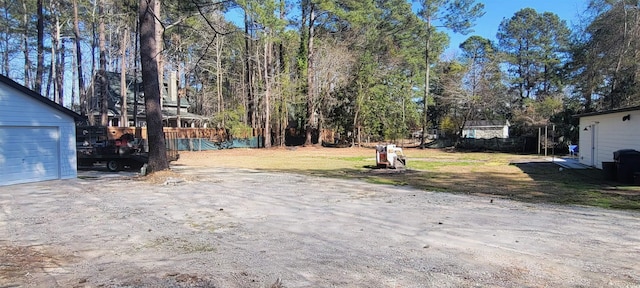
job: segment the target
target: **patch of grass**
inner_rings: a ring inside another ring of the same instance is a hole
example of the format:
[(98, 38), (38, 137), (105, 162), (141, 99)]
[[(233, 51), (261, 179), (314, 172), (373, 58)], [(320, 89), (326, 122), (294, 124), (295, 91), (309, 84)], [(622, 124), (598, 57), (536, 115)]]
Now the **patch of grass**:
[(544, 160), (543, 156), (529, 155), (517, 155), (502, 153), (458, 152), (430, 149), (404, 149), (408, 162), (408, 170), (403, 173), (385, 173), (375, 168), (375, 148), (324, 148), (306, 147), (293, 150), (283, 149), (228, 150), (224, 151), (192, 152), (197, 154), (182, 153), (179, 162), (194, 157), (204, 161), (211, 157), (210, 163), (222, 163), (227, 167), (247, 168), (346, 179), (356, 179), (382, 185), (407, 185), (428, 191), (471, 194), (497, 198), (503, 198), (526, 202), (583, 205), (620, 209), (640, 209), (640, 187), (632, 186), (621, 186), (617, 183), (605, 181), (601, 170), (593, 169), (577, 170), (565, 169), (561, 171), (557, 165)]
[(206, 252), (215, 252), (216, 248), (208, 244), (202, 243), (195, 243), (183, 242), (177, 246), (177, 248), (187, 253)]
[(156, 249), (162, 249), (179, 250), (186, 253), (205, 252), (215, 252), (217, 248), (207, 243), (193, 243), (186, 239), (180, 238), (173, 238), (165, 236), (161, 236), (143, 245), (136, 250), (138, 250), (151, 248)]
[(439, 170), (444, 167), (449, 166), (463, 166), (484, 165), (477, 162), (459, 161), (461, 162), (439, 161), (412, 161), (407, 164), (407, 168), (411, 169), (422, 170), (432, 171), (433, 170)]
[(604, 195), (603, 194), (596, 191), (590, 191), (584, 194), (587, 194), (584, 196), (588, 197), (589, 201), (590, 202), (594, 204), (594, 206), (605, 207), (611, 207), (612, 203), (612, 199), (609, 197), (603, 197)]
[(401, 181), (397, 179), (393, 179), (381, 177), (368, 177), (364, 180), (369, 183), (376, 184), (390, 185), (401, 186), (408, 185), (408, 183)]
[(368, 162), (368, 159), (373, 157), (368, 157), (361, 156), (357, 157), (330, 157), (330, 159), (334, 159), (344, 161), (351, 162), (355, 162), (359, 163)]
[(100, 178), (96, 176), (79, 176), (76, 178), (84, 180), (95, 180)]
[(200, 224), (192, 222), (190, 222), (189, 225), (192, 228), (204, 231), (213, 232), (217, 231), (217, 227), (211, 224)]

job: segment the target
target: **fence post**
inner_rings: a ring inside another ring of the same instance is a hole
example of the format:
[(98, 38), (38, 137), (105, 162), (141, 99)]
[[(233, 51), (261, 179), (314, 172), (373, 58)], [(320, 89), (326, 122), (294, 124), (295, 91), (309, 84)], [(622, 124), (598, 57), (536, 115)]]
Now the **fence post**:
[(544, 141), (545, 147), (545, 157), (548, 156), (548, 150), (547, 152), (548, 148), (548, 126), (545, 126), (545, 143)]
[(553, 146), (552, 149), (552, 157), (556, 158), (555, 157), (555, 150), (556, 142), (555, 127), (555, 123), (552, 127)]
[(537, 147), (538, 155), (542, 154), (541, 153), (541, 127), (539, 127), (537, 143)]

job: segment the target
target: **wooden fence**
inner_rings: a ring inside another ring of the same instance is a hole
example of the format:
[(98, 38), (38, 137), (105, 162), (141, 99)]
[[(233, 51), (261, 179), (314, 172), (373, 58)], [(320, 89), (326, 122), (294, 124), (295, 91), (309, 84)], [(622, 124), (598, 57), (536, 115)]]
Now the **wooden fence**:
[[(163, 131), (166, 135), (170, 134), (172, 139), (205, 139), (215, 143), (223, 142), (232, 139), (250, 139), (256, 137), (261, 138), (264, 134), (264, 129), (260, 128), (252, 129), (245, 131), (235, 131), (231, 136), (227, 129), (219, 128), (191, 128), (163, 127)], [(107, 127), (107, 137), (111, 140), (116, 140), (125, 134), (131, 134), (140, 139), (147, 140), (147, 127)], [(346, 141), (346, 135), (337, 133), (334, 131), (325, 129), (320, 133), (315, 132), (312, 138), (314, 143), (320, 143), (325, 142), (334, 144), (336, 140), (341, 141)], [(285, 137), (287, 140), (287, 145), (301, 145), (304, 141), (304, 131), (298, 131), (295, 129), (287, 129)], [(274, 139), (271, 143), (276, 143)]]
[[(229, 139), (230, 136), (225, 129), (217, 128), (185, 128), (163, 127), (164, 134), (171, 133), (178, 139), (207, 139), (214, 142), (221, 142)], [(147, 127), (107, 127), (108, 138), (112, 140), (118, 139), (125, 134), (131, 134), (140, 139), (147, 139)], [(244, 139), (263, 135), (262, 129), (253, 129), (242, 133), (236, 133), (232, 136), (235, 138)]]

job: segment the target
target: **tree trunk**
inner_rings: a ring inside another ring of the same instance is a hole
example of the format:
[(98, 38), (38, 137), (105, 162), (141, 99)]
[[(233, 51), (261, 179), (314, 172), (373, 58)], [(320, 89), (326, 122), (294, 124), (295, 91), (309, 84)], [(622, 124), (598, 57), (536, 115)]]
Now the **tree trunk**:
[(264, 116), (261, 112), (260, 100), (263, 100), (256, 91), (260, 85), (260, 80), (263, 79), (262, 75), (262, 71), (260, 60), (261, 47), (256, 41), (252, 48), (254, 54), (253, 59), (255, 59), (255, 66), (253, 67), (251, 80), (252, 80), (251, 86), (254, 87), (253, 108), (254, 106), (254, 122), (252, 128), (262, 128), (262, 121)]
[(430, 90), (430, 50), (431, 22), (430, 23), (430, 17), (427, 21), (427, 36), (425, 50), (425, 82), (423, 102), (423, 115), (422, 132), (420, 144), (420, 148), (424, 148), (426, 138), (428, 134), (428, 123), (429, 119), (428, 114), (428, 98)]
[[(5, 25), (4, 29), (3, 30), (4, 35), (3, 44), (6, 48), (3, 52), (2, 50), (3, 58), (3, 65), (2, 63), (3, 70), (1, 73), (8, 76), (11, 67), (10, 66), (9, 56), (10, 56), (9, 50), (10, 40), (9, 42), (10, 34), (10, 29), (9, 25)], [(3, 15), (5, 19), (9, 19), (9, 9), (4, 9), (4, 15)], [(3, 3), (3, 7), (7, 7), (9, 6), (8, 1), (9, 0), (4, 0)]]
[(57, 88), (58, 88), (59, 102), (60, 105), (64, 105), (64, 88), (65, 64), (64, 66), (66, 55), (66, 48), (64, 39), (61, 39), (59, 53), (58, 62), (57, 60), (58, 69), (57, 67), (58, 75), (56, 78)]
[(254, 98), (252, 86), (251, 62), (250, 41), (250, 32), (249, 27), (250, 23), (248, 15), (246, 10), (244, 15), (245, 31), (245, 78), (247, 90), (247, 117), (246, 121), (247, 125), (253, 127), (255, 123), (255, 111)]
[[(178, 91), (176, 97), (176, 127), (182, 127), (181, 120), (181, 104), (182, 92), (180, 91), (184, 91), (186, 97), (187, 85), (186, 63), (185, 64), (183, 60), (183, 64), (178, 64), (178, 85)], [(181, 85), (181, 83), (185, 83), (183, 90), (179, 88)]]
[[(99, 79), (96, 66), (96, 50), (98, 49), (97, 32), (98, 27), (96, 26), (97, 22), (96, 11), (98, 8), (99, 4), (98, 0), (93, 2), (91, 29), (92, 34), (91, 41), (91, 70), (90, 74), (93, 80), (93, 84), (89, 86), (91, 90), (89, 94), (85, 92), (87, 104), (88, 117), (89, 123), (92, 126), (96, 125), (96, 120), (95, 113), (100, 112), (99, 107), (98, 101), (100, 101), (100, 98), (95, 98), (99, 95), (96, 95), (100, 90), (98, 79)], [(80, 62), (78, 65), (82, 65)]]
[[(55, 102), (59, 102), (59, 96), (57, 93), (57, 86), (56, 88), (57, 83), (54, 78), (58, 75), (57, 68), (58, 68), (57, 63), (58, 62), (57, 57), (57, 51), (59, 43), (59, 27), (57, 19), (54, 24), (54, 29), (53, 34), (51, 37), (51, 46), (50, 65), (47, 86), (44, 94)], [(52, 84), (54, 87), (53, 97), (50, 97), (51, 88)], [(51, 11), (54, 11), (53, 7), (51, 7)]]
[(141, 83), (139, 83), (138, 73), (139, 49), (139, 38), (138, 36), (140, 31), (139, 22), (139, 18), (136, 22), (135, 38), (134, 51), (133, 55), (134, 57), (133, 63), (134, 69), (133, 78), (134, 76), (134, 83), (133, 88), (134, 86), (133, 117), (133, 123), (134, 127), (138, 127), (138, 108), (139, 92)]
[(77, 0), (73, 0), (74, 26), (75, 49), (76, 57), (76, 65), (78, 84), (79, 97), (80, 115), (88, 115), (88, 106), (84, 84), (84, 77), (82, 69), (81, 35), (79, 30), (78, 7)]
[(43, 4), (43, 0), (37, 0), (37, 61), (36, 76), (34, 90), (38, 93), (42, 93), (42, 86), (44, 70), (44, 27)]
[(146, 117), (149, 151), (148, 171), (153, 172), (169, 169), (169, 167), (166, 153), (166, 149), (162, 124), (162, 119), (160, 101), (160, 93), (158, 80), (158, 62), (154, 57), (158, 55), (158, 47), (156, 41), (157, 40), (155, 30), (157, 26), (152, 8), (153, 9), (155, 2), (161, 0), (140, 0), (139, 10), (140, 30), (140, 55), (142, 70), (142, 74), (145, 96)]
[(362, 85), (359, 80), (358, 83), (359, 88), (357, 91), (355, 105), (354, 109), (353, 126), (352, 145), (356, 144), (361, 145), (359, 118), (359, 114), (361, 109), (361, 104), (363, 101), (363, 94), (362, 89), (363, 89)]
[(313, 56), (314, 28), (314, 9), (313, 4), (309, 4), (313, 7), (310, 7), (309, 24), (308, 28), (309, 30), (308, 38), (307, 73), (307, 123), (305, 128), (306, 132), (306, 137), (304, 145), (307, 146), (312, 145), (312, 128), (316, 121), (315, 122), (314, 87), (314, 75)]
[[(72, 82), (71, 93), (71, 97), (70, 101), (71, 105), (71, 109), (79, 113), (80, 115), (80, 112), (76, 109), (80, 109), (80, 106), (76, 107), (74, 106), (76, 102), (77, 95), (76, 94), (77, 92), (74, 86), (76, 82)], [(76, 79), (78, 78), (77, 74), (77, 70), (74, 68), (77, 66), (76, 59), (74, 58), (76, 54), (75, 50), (75, 46), (72, 46), (73, 51), (72, 52), (74, 56), (71, 60), (71, 64), (72, 70), (71, 68), (72, 78), (70, 79)]]
[(265, 94), (265, 105), (264, 109), (265, 113), (264, 146), (266, 148), (271, 148), (271, 131), (270, 116), (270, 103), (271, 91), (270, 87), (269, 70), (270, 56), (271, 52), (270, 45), (269, 33), (265, 33), (264, 56), (264, 72)]
[(60, 22), (57, 10), (58, 8), (57, 3), (51, 2), (51, 11), (55, 14), (54, 29), (54, 33), (52, 39), (52, 49), (51, 60), (52, 70), (51, 77), (53, 78), (54, 96), (55, 101), (60, 105), (64, 105), (64, 60), (65, 62), (64, 40), (61, 36), (61, 31), (62, 25)]
[(99, 92), (101, 103), (100, 107), (101, 117), (101, 126), (108, 126), (108, 96), (109, 98), (107, 86), (108, 82), (106, 70), (107, 61), (106, 56), (106, 41), (105, 26), (104, 19), (106, 15), (104, 15), (104, 0), (103, 0), (98, 4), (99, 24), (98, 30), (99, 36), (99, 55), (99, 77), (98, 75), (99, 83)]
[(222, 48), (223, 42), (222, 35), (216, 35), (216, 82), (217, 88), (216, 86), (217, 98), (217, 112), (219, 116), (220, 114), (221, 119), (221, 123), (222, 127), (225, 127), (224, 106), (222, 91), (222, 80), (223, 76), (222, 69)]
[[(280, 94), (278, 106), (278, 123), (276, 139), (277, 145), (281, 146), (285, 146), (285, 136), (286, 132), (285, 129), (288, 125), (288, 121), (287, 104), (286, 106), (288, 92), (284, 92), (286, 88), (280, 80), (278, 84)], [(278, 60), (276, 61), (278, 64), (277, 74), (282, 75), (285, 77), (289, 77), (287, 71), (288, 71), (287, 64), (285, 58), (285, 50), (284, 46), (283, 41), (279, 41), (278, 48)], [(286, 5), (285, 0), (280, 0), (279, 4), (280, 8), (280, 20), (284, 21), (286, 14), (285, 9)]]
[(31, 75), (30, 71), (31, 65), (29, 54), (29, 42), (28, 31), (30, 31), (28, 18), (29, 12), (27, 8), (26, 1), (27, 0), (23, 0), (22, 4), (23, 12), (24, 13), (23, 18), (23, 30), (24, 28), (23, 37), (23, 42), (24, 48), (23, 46), (24, 60), (24, 87), (31, 87), (30, 79)]
[[(156, 51), (156, 55), (154, 55), (158, 64), (157, 65), (158, 75), (157, 73), (159, 87), (160, 91), (160, 108), (162, 109), (163, 105), (163, 101), (162, 94), (164, 90), (164, 59), (162, 55), (163, 51), (163, 31), (164, 29), (160, 21), (161, 9), (161, 0), (155, 0), (155, 5), (154, 3), (153, 9), (155, 16), (155, 25)], [(145, 0), (148, 1), (153, 1), (151, 0)]]
[(49, 66), (49, 71), (47, 79), (47, 84), (43, 94), (42, 95), (55, 102), (57, 101), (56, 96), (56, 95), (51, 96), (50, 92), (51, 90), (52, 81), (53, 77), (52, 76), (55, 72), (55, 65), (54, 63), (55, 59), (55, 54), (50, 58), (51, 62)]
[(126, 52), (128, 45), (128, 40), (127, 42), (129, 36), (128, 27), (125, 27), (123, 33), (121, 47), (121, 73), (120, 78), (121, 102), (121, 112), (120, 127), (128, 127), (129, 125), (127, 109), (127, 95), (128, 93), (126, 79), (127, 68), (126, 65)]

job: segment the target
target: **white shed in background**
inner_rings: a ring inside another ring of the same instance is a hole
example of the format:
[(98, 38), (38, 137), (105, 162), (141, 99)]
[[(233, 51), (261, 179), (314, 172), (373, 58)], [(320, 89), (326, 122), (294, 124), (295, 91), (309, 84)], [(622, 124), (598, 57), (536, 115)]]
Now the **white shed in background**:
[(463, 138), (482, 139), (502, 138), (503, 139), (509, 138), (509, 129), (510, 125), (509, 121), (505, 120), (495, 120), (491, 121), (487, 120), (481, 120), (479, 121), (467, 121), (462, 132)]
[(75, 120), (80, 119), (80, 115), (50, 100), (0, 74), (0, 186), (48, 180), (73, 178), (77, 177), (75, 130)]
[(602, 162), (613, 162), (613, 152), (618, 150), (627, 149), (632, 149), (640, 151), (640, 107), (631, 107), (629, 108), (583, 114), (578, 116), (580, 120), (579, 147), (579, 160), (581, 164), (602, 169)]

